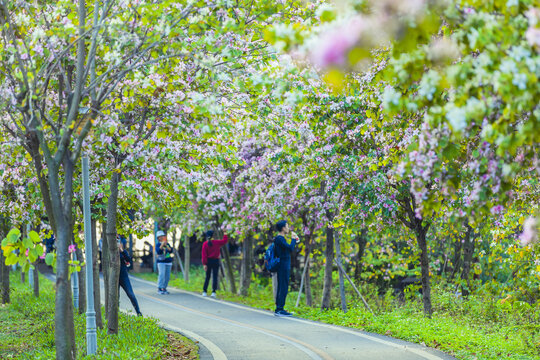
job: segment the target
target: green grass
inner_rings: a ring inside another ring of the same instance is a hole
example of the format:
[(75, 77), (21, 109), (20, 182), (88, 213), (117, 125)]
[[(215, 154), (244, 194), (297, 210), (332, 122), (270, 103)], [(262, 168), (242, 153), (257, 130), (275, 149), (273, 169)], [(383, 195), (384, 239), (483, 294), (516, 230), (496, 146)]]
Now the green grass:
[[(54, 306), (55, 295), (53, 285), (50, 281), (40, 276), (40, 297), (35, 299), (29, 286), (17, 280), (21, 278), (19, 273), (11, 273), (11, 304), (0, 306), (0, 359), (55, 359), (54, 336)], [(98, 348), (96, 355), (92, 356), (86, 356), (86, 323), (85, 314), (75, 314), (75, 330), (78, 359), (198, 359), (198, 349), (194, 343), (179, 335), (165, 330), (160, 327), (156, 319), (139, 317), (119, 313), (119, 334), (115, 336), (106, 334), (106, 327), (97, 330)]]
[[(519, 360), (540, 359), (540, 311), (538, 307), (529, 309), (524, 312), (514, 311), (512, 307), (504, 306), (487, 295), (471, 295), (468, 299), (456, 298), (451, 291), (443, 286), (434, 285), (432, 291), (432, 300), (434, 312), (432, 319), (424, 318), (419, 293), (409, 293), (406, 301), (402, 304), (389, 295), (380, 298), (373, 287), (366, 286), (360, 289), (367, 299), (375, 314), (370, 313), (348, 288), (347, 298), (349, 310), (344, 314), (339, 307), (321, 312), (317, 303), (319, 298), (314, 294), (315, 307), (303, 306), (303, 298), (299, 307), (295, 308), (298, 292), (294, 291), (289, 292), (286, 308), (299, 317), (390, 336), (438, 349), (454, 356), (459, 359), (504, 359)], [(275, 307), (272, 297), (271, 279), (263, 278), (252, 282), (248, 296), (244, 297), (227, 291), (218, 291), (218, 298), (258, 308), (272, 311)], [(186, 283), (182, 278), (171, 276), (170, 286), (198, 293), (202, 291), (204, 275), (201, 267), (193, 267), (190, 272), (190, 282)], [(157, 281), (157, 274), (145, 273), (134, 275), (150, 281)], [(339, 304), (338, 293), (335, 288), (333, 302)], [(316, 279), (311, 286), (320, 287)]]

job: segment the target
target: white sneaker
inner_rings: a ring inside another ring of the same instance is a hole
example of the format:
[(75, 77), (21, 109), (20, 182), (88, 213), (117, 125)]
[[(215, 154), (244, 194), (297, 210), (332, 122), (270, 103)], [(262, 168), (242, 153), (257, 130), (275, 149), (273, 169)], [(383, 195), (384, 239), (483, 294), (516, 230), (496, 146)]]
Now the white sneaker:
[(203, 292), (202, 295), (203, 297), (207, 297), (207, 293), (205, 292)]
[(212, 298), (216, 298), (216, 293), (214, 292), (212, 292), (211, 296)]

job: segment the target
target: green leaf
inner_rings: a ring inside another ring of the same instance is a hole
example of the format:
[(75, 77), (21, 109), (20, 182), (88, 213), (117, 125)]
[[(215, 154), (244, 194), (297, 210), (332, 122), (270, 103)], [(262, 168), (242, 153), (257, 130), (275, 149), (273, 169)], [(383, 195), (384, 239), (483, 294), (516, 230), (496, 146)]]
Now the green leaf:
[(31, 248), (33, 245), (32, 239), (31, 241), (30, 238), (26, 237), (24, 239), (23, 237), (22, 243), (25, 248)]
[(35, 248), (34, 248), (29, 251), (28, 258), (30, 262), (35, 262), (37, 260), (39, 256)]
[(18, 259), (17, 255), (15, 253), (11, 253), (6, 257), (5, 264), (9, 266), (9, 265), (13, 265), (17, 263)]
[(53, 253), (48, 253), (45, 257), (45, 262), (47, 265), (52, 266), (55, 256)]
[(40, 243), (41, 241), (41, 240), (38, 233), (34, 231), (30, 231), (28, 235), (29, 235), (29, 237), (32, 241), (34, 243)]

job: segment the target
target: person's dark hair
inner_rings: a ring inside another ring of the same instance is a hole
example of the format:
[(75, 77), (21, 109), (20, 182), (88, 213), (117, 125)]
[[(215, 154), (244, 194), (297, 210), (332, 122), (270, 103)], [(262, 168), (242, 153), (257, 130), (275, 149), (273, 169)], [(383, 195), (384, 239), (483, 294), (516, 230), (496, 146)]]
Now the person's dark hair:
[(277, 231), (280, 232), (282, 231), (287, 224), (288, 223), (284, 220), (281, 220), (277, 222), (275, 226)]
[(213, 238), (214, 232), (213, 230), (208, 230), (205, 234), (206, 241), (207, 240), (211, 240)]

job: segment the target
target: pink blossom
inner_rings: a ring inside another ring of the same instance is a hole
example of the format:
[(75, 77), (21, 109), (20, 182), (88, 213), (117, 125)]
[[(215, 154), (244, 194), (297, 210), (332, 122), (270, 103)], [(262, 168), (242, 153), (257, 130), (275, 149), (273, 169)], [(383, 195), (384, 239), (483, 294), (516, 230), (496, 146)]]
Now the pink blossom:
[(29, 249), (26, 249), (25, 254), (25, 256), (28, 256), (29, 252)]
[(540, 49), (540, 28), (531, 27), (527, 30), (525, 35), (528, 42), (532, 47), (537, 47), (535, 48)]
[(358, 41), (363, 30), (363, 23), (360, 17), (355, 17), (347, 23), (324, 34), (319, 38), (311, 53), (311, 58), (314, 64), (322, 68), (325, 68), (332, 65), (338, 65), (342, 66), (346, 65), (346, 60), (348, 52)]
[(537, 219), (533, 217), (530, 217), (524, 221), (523, 226), (523, 233), (519, 236), (520, 241), (521, 246), (527, 246), (527, 245), (536, 241), (538, 233), (537, 223)]
[(68, 251), (70, 253), (72, 253), (76, 251), (76, 246), (75, 244), (71, 244), (70, 246), (69, 244)]
[(490, 209), (490, 211), (493, 215), (500, 214), (501, 214), (504, 209), (505, 208), (501, 205), (496, 205)]

